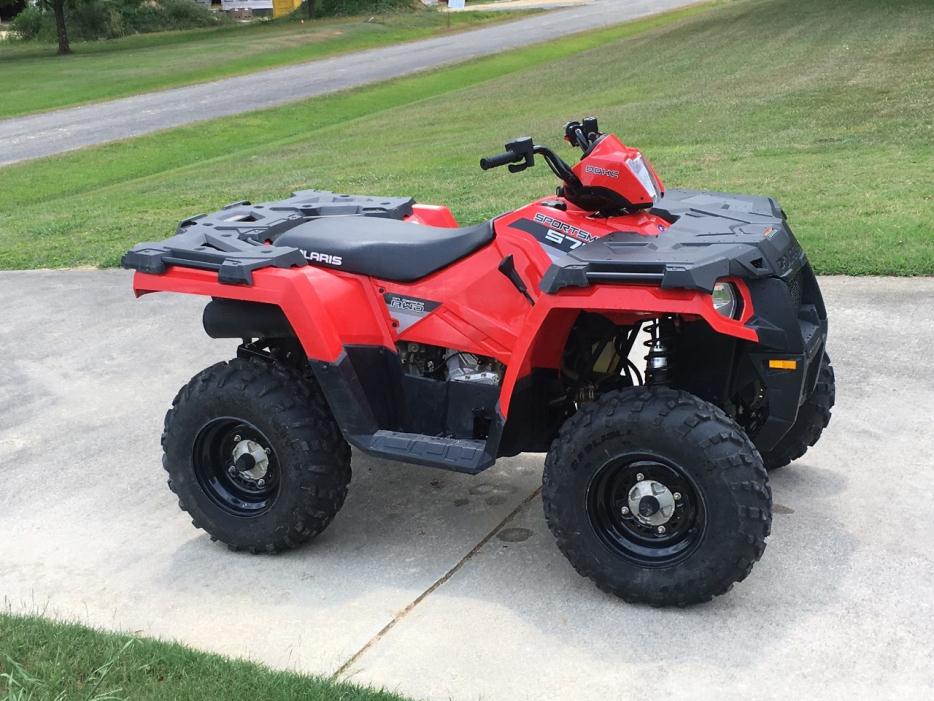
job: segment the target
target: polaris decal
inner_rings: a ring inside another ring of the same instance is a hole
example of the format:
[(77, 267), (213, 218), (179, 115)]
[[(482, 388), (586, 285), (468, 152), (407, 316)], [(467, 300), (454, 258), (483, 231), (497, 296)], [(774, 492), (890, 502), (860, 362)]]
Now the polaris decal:
[(620, 172), (617, 170), (611, 170), (596, 166), (590, 165), (585, 165), (585, 172), (598, 176), (602, 176), (618, 180)]
[(315, 251), (311, 251), (301, 250), (301, 252), (308, 261), (324, 263), (329, 265), (338, 266), (342, 266), (342, 256), (332, 255)]
[(398, 322), (399, 333), (403, 332), (426, 316), (440, 305), (438, 302), (400, 295), (392, 293), (385, 293), (384, 297), (390, 316)]

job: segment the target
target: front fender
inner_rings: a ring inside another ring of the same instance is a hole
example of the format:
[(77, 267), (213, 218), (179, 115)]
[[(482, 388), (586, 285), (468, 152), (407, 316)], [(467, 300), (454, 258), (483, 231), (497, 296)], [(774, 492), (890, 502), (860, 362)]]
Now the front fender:
[(745, 324), (753, 315), (752, 303), (748, 288), (742, 280), (733, 280), (743, 299), (743, 311), (739, 319), (727, 319), (716, 312), (709, 294), (695, 290), (665, 289), (655, 286), (627, 285), (596, 285), (586, 288), (567, 288), (558, 294), (540, 296), (518, 336), (503, 380), (499, 402), (501, 414), (506, 417), (517, 382), (536, 368), (558, 368), (571, 326), (580, 312), (602, 313), (619, 324), (628, 324), (662, 315), (677, 315), (704, 319), (716, 332), (747, 341), (758, 343), (758, 332)]

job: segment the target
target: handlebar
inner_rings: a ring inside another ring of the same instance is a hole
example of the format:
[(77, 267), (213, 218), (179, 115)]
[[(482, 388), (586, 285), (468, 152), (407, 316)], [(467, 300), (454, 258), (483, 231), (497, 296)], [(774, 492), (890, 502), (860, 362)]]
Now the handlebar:
[(497, 167), (517, 162), (523, 160), (524, 156), (511, 151), (507, 151), (502, 153), (487, 157), (481, 159), (480, 164), (481, 169), (485, 171)]
[[(573, 192), (580, 192), (583, 186), (579, 177), (567, 163), (552, 150), (544, 146), (536, 145), (531, 137), (525, 136), (504, 144), (505, 152), (479, 159), (483, 171), (507, 165), (511, 173), (519, 173), (534, 165), (536, 155), (541, 156), (546, 162), (552, 171), (564, 184), (558, 191), (560, 195), (569, 190)], [(590, 153), (603, 136), (600, 132), (597, 119), (592, 116), (579, 121), (570, 122), (565, 125), (565, 140), (584, 151), (583, 159)]]
[[(550, 149), (539, 145), (535, 145), (531, 137), (522, 137), (505, 144), (505, 152), (481, 159), (480, 165), (483, 170), (487, 170), (509, 164), (510, 173), (518, 173), (534, 165), (536, 155), (542, 156), (556, 176), (570, 186), (577, 188), (581, 187), (580, 181), (569, 165)], [(591, 118), (585, 121), (587, 128), (596, 129), (596, 120)], [(571, 134), (570, 124), (565, 131)]]

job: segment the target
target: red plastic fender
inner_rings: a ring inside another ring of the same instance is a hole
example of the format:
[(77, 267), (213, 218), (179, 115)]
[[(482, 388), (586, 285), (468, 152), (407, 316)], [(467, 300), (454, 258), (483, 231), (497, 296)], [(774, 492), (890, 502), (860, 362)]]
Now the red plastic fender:
[(381, 345), (394, 349), (394, 343), (383, 321), (384, 311), (368, 289), (368, 278), (346, 274), (312, 266), (302, 268), (280, 269), (265, 269), (254, 272), (251, 287), (218, 283), (216, 272), (171, 266), (165, 273), (158, 275), (136, 272), (132, 286), (137, 296), (153, 292), (166, 291), (278, 305), (285, 314), (309, 358), (329, 362), (337, 361), (345, 345)]
[(703, 319), (717, 332), (747, 341), (758, 342), (758, 333), (744, 324), (754, 315), (748, 288), (742, 280), (731, 279), (743, 298), (743, 311), (739, 319), (727, 319), (716, 312), (709, 294), (692, 290), (666, 289), (654, 286), (618, 285), (598, 285), (583, 289), (567, 288), (556, 295), (542, 295), (537, 300), (516, 340), (502, 384), (499, 402), (500, 410), (504, 417), (508, 415), (509, 404), (517, 382), (537, 367), (558, 367), (568, 333), (578, 313), (583, 311), (601, 313), (618, 323), (631, 323), (665, 314), (670, 314)]

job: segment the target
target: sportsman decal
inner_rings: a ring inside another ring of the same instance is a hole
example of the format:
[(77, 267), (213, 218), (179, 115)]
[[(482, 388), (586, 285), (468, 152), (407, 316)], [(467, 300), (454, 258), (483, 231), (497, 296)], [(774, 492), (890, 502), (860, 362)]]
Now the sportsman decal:
[(577, 227), (544, 214), (540, 213), (535, 213), (535, 221), (547, 226), (552, 230), (585, 243), (593, 242), (597, 237), (590, 233)]
[(535, 221), (528, 219), (521, 219), (514, 222), (509, 226), (530, 234), (544, 245), (546, 253), (554, 260), (559, 259), (562, 255), (598, 238), (587, 231), (540, 213), (536, 213)]

